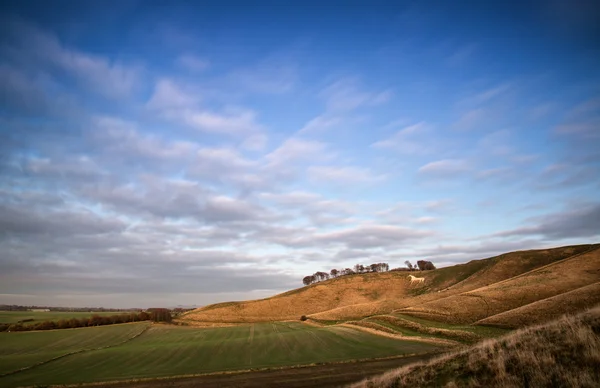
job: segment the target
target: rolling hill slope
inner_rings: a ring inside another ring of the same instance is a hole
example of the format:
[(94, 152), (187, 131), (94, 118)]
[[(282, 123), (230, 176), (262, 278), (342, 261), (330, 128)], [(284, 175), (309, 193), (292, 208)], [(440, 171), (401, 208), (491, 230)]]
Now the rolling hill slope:
[[(348, 320), (397, 311), (409, 314), (426, 316), (430, 319), (461, 323), (472, 323), (497, 314), (586, 286), (600, 281), (600, 244), (571, 246), (549, 249), (512, 252), (490, 258), (430, 271), (412, 273), (427, 278), (423, 286), (412, 287), (406, 278), (407, 272), (393, 272), (349, 275), (304, 287), (261, 300), (221, 303), (194, 310), (182, 316), (181, 321), (188, 324), (260, 322), (264, 321), (297, 320), (304, 314), (316, 320)], [(552, 309), (552, 300), (542, 305), (544, 309)], [(561, 271), (565, 272), (566, 276), (561, 276)]]
[(600, 383), (600, 371), (598, 367), (600, 360), (600, 306), (576, 316), (564, 317), (553, 322), (520, 330), (495, 340), (490, 340), (466, 349), (442, 356), (427, 363), (413, 364), (352, 385), (351, 388), (382, 387), (567, 387), (598, 387)]
[(552, 263), (517, 276), (470, 291), (418, 305), (402, 309), (403, 313), (451, 323), (473, 323), (488, 317), (548, 298), (562, 294), (600, 281), (600, 248)]

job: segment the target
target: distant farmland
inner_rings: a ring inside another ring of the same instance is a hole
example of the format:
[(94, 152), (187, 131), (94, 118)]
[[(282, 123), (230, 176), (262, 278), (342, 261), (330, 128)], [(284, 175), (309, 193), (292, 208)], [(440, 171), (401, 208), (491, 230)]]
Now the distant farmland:
[(110, 316), (124, 314), (129, 314), (129, 312), (123, 312), (115, 311), (109, 312), (105, 311), (101, 312), (67, 312), (51, 311), (47, 312), (31, 311), (0, 311), (0, 324), (11, 324), (26, 320), (33, 319), (33, 321), (25, 322), (25, 324), (36, 323), (44, 321), (58, 321), (62, 319), (68, 319), (75, 318), (79, 319), (84, 318), (88, 318), (94, 315), (106, 316)]
[[(241, 326), (205, 329), (164, 325), (153, 325), (141, 335), (132, 340), (116, 346), (104, 349), (81, 352), (26, 370), (0, 378), (0, 385), (4, 387), (51, 384), (65, 384), (206, 373), (210, 372), (273, 367), (394, 356), (435, 351), (437, 347), (431, 344), (382, 337), (344, 327), (319, 328), (299, 323), (280, 322), (255, 324)], [(72, 351), (97, 348), (117, 344), (140, 333), (149, 324), (145, 323), (135, 323), (102, 327), (61, 330), (45, 332), (0, 333), (0, 364), (4, 373)]]

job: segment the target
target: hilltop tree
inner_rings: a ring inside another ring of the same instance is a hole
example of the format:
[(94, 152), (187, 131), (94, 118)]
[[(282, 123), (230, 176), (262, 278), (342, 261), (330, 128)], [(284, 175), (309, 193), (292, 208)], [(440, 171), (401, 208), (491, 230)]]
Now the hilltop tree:
[(313, 276), (320, 281), (327, 280), (329, 279), (329, 274), (325, 272), (317, 271)]
[(405, 264), (410, 271), (413, 271), (414, 268), (412, 263), (410, 261), (406, 260), (405, 263)]
[(311, 275), (307, 276), (306, 275), (303, 279), (303, 284), (307, 286), (308, 285), (310, 285), (313, 281), (313, 276)]
[(436, 269), (436, 268), (431, 261), (420, 260), (416, 262), (418, 267), (421, 271), (426, 270), (432, 270)]
[(335, 269), (331, 269), (330, 274), (331, 276), (335, 278), (336, 277), (338, 276), (339, 272), (338, 270), (334, 268)]

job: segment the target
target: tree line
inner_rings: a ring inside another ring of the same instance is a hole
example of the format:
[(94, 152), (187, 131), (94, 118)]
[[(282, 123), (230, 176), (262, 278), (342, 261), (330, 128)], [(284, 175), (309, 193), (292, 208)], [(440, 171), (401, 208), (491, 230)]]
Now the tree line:
[(168, 323), (172, 321), (172, 316), (170, 310), (165, 308), (153, 308), (138, 313), (122, 314), (107, 316), (101, 316), (95, 314), (88, 318), (77, 318), (63, 319), (55, 321), (48, 320), (33, 324), (26, 324), (34, 319), (27, 319), (15, 324), (0, 324), (0, 332), (9, 331), (24, 331), (41, 330), (64, 329), (86, 327), (100, 326), (124, 323), (147, 321), (160, 322), (166, 322)]
[(406, 270), (413, 271), (419, 271), (432, 270), (436, 269), (432, 262), (423, 260), (419, 260), (415, 266), (411, 262), (407, 260), (405, 264), (407, 268)]
[(316, 272), (312, 275), (305, 276), (303, 279), (303, 285), (309, 285), (321, 281), (336, 277), (362, 273), (381, 272), (389, 271), (389, 267), (388, 263), (375, 263), (368, 265), (356, 264), (353, 269), (349, 268), (341, 269), (340, 270), (333, 268), (329, 273), (320, 271)]
[[(365, 273), (378, 272), (384, 272), (389, 271), (389, 267), (388, 263), (375, 263), (368, 265), (356, 264), (353, 268), (337, 269), (332, 269), (329, 273), (320, 271), (316, 272), (312, 275), (305, 276), (303, 279), (303, 284), (308, 285), (333, 278), (341, 276)], [(431, 261), (421, 260), (417, 261), (414, 265), (408, 260), (405, 262), (406, 268), (395, 268), (390, 271), (419, 271), (432, 270), (437, 269)]]

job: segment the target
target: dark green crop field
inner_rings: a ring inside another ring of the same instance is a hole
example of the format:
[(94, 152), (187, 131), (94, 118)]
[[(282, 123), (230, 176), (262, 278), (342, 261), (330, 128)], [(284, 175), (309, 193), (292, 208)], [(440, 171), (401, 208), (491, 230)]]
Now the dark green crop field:
[(0, 324), (3, 323), (10, 324), (19, 322), (25, 320), (33, 319), (33, 321), (26, 322), (23, 324), (31, 324), (46, 321), (58, 321), (62, 319), (67, 319), (75, 318), (79, 319), (92, 317), (93, 315), (108, 316), (124, 314), (130, 314), (127, 312), (62, 312), (52, 311), (46, 312), (24, 311), (0, 311)]
[[(0, 333), (0, 362), (2, 373), (55, 357), (59, 354), (81, 349), (93, 349), (118, 344), (104, 349), (90, 350), (74, 354), (16, 373), (0, 378), (0, 387), (55, 384), (64, 384), (170, 376), (329, 362), (392, 356), (432, 351), (437, 349), (434, 345), (406, 340), (399, 340), (373, 335), (344, 327), (330, 327), (322, 328), (296, 323), (279, 322), (219, 328), (195, 328), (153, 324), (148, 330), (143, 331), (148, 323), (125, 324), (100, 327), (24, 333)], [(136, 337), (123, 343), (126, 338)]]

